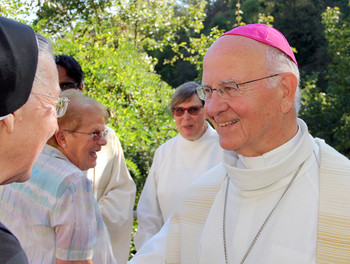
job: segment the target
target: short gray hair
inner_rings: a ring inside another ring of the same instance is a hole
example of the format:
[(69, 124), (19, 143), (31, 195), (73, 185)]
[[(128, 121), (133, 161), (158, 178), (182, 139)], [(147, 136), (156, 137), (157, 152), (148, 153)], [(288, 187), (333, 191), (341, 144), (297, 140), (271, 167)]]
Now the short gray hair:
[(41, 35), (36, 33), (36, 35), (38, 46), (39, 53), (45, 51), (49, 52), (51, 55), (53, 52), (52, 45), (50, 41), (48, 39)]
[(54, 62), (52, 43), (46, 38), (40, 34), (36, 34), (37, 41), (38, 47), (38, 60), (36, 72), (34, 80), (33, 87), (38, 86), (40, 87), (41, 82), (44, 86), (47, 76), (46, 77), (47, 72), (46, 65), (45, 66), (42, 60), (43, 56), (48, 56), (46, 55), (52, 56), (53, 62)]
[[(170, 105), (171, 112), (173, 112), (175, 106), (176, 107), (178, 105), (191, 99), (191, 98), (195, 93), (198, 97), (197, 93), (196, 88), (200, 86), (198, 83), (191, 81), (189, 82), (187, 82), (179, 86), (176, 90), (171, 100)], [(201, 100), (203, 105), (204, 105), (204, 101)]]
[[(290, 72), (296, 76), (297, 80), (297, 87), (294, 100), (294, 106), (298, 115), (301, 105), (301, 95), (299, 83), (300, 81), (300, 74), (297, 65), (284, 53), (278, 49), (274, 47), (267, 45), (266, 54), (266, 58), (269, 66), (269, 70), (272, 74), (279, 73)], [(277, 78), (271, 78), (266, 81), (268, 86), (272, 87), (276, 86), (279, 79)]]

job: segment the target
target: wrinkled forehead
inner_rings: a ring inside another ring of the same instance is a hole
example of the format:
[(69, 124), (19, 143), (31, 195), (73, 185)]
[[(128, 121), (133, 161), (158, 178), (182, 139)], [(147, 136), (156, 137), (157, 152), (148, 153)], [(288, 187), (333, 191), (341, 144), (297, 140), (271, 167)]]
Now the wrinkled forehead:
[(227, 59), (233, 56), (236, 56), (242, 54), (246, 55), (257, 56), (261, 55), (261, 53), (265, 53), (267, 45), (249, 38), (241, 36), (233, 35), (228, 35), (220, 38), (215, 41), (208, 50), (204, 58), (204, 59), (208, 56), (215, 56), (213, 57), (222, 56), (228, 56)]
[(229, 36), (224, 36), (215, 41), (208, 50), (203, 60), (203, 75), (202, 84), (207, 84), (212, 79), (222, 78), (222, 81), (226, 78), (230, 79), (236, 77), (243, 77), (258, 71), (264, 71), (266, 67), (266, 53), (267, 45), (245, 37), (233, 35), (227, 35)]

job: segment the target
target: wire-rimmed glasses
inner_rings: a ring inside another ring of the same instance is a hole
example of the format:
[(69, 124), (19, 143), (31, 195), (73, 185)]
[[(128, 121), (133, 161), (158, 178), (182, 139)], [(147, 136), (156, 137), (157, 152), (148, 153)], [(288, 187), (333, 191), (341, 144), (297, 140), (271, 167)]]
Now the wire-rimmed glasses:
[(65, 113), (67, 109), (69, 100), (67, 97), (56, 97), (40, 93), (36, 92), (30, 92), (33, 94), (47, 97), (51, 98), (55, 100), (57, 100), (58, 101), (54, 103), (55, 105), (57, 117), (58, 118), (62, 117)]
[(220, 84), (214, 89), (207, 86), (200, 86), (196, 88), (197, 93), (201, 100), (208, 101), (210, 101), (212, 97), (213, 91), (217, 91), (218, 95), (225, 99), (233, 97), (239, 94), (240, 90), (239, 85), (241, 85), (261, 80), (277, 76), (280, 74), (274, 74), (269, 76), (253, 80), (240, 83), (238, 83), (234, 81), (230, 81), (224, 82)]
[(64, 83), (60, 83), (59, 85), (62, 91), (69, 89), (76, 89), (79, 85), (79, 83), (67, 82), (62, 82)]
[(108, 133), (108, 129), (106, 128), (105, 130), (101, 131), (97, 131), (89, 133), (88, 132), (74, 131), (69, 130), (65, 129), (63, 130), (70, 133), (76, 133), (88, 135), (92, 136), (94, 141), (98, 141), (102, 136), (105, 137)]

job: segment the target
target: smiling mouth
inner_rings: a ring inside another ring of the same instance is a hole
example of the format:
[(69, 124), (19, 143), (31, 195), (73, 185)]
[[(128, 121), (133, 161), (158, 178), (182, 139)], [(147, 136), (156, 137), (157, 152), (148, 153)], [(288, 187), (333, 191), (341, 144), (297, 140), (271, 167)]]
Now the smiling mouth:
[(221, 127), (225, 127), (229, 125), (237, 123), (239, 120), (235, 120), (226, 122), (220, 123), (218, 123), (218, 126)]
[(96, 153), (98, 152), (94, 151), (91, 151), (90, 154), (92, 157), (97, 158), (97, 154)]

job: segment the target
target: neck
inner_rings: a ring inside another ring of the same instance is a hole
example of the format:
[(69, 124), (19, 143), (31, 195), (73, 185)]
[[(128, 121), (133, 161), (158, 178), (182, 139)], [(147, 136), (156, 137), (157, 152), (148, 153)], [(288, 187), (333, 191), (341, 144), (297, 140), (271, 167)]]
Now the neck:
[(258, 157), (263, 155), (278, 148), (286, 143), (290, 140), (297, 134), (298, 130), (298, 124), (296, 118), (295, 121), (290, 123), (283, 122), (279, 125), (279, 129), (274, 129), (272, 134), (266, 135), (262, 138), (259, 143), (255, 145), (248, 148), (235, 150), (236, 153), (246, 157)]
[(208, 127), (208, 123), (206, 122), (204, 122), (204, 125), (203, 125), (201, 133), (197, 138), (193, 139), (188, 139), (187, 137), (187, 140), (191, 141), (195, 141), (201, 138), (205, 133)]
[(0, 171), (1, 169), (0, 176), (0, 185), (3, 185), (8, 184), (14, 182), (22, 182), (26, 180), (30, 177), (31, 169), (32, 168), (28, 169), (20, 168), (18, 165), (18, 158), (14, 159), (15, 158), (9, 158), (7, 154), (5, 158), (2, 154), (0, 157)]
[(257, 157), (247, 157), (242, 155), (238, 155), (239, 160), (238, 162), (238, 166), (242, 168), (262, 168), (273, 165), (273, 164), (278, 163), (281, 157), (289, 156), (287, 155), (292, 152), (295, 147), (301, 139), (302, 135), (302, 133), (300, 129), (298, 129), (296, 134), (289, 140), (287, 142), (276, 148)]

